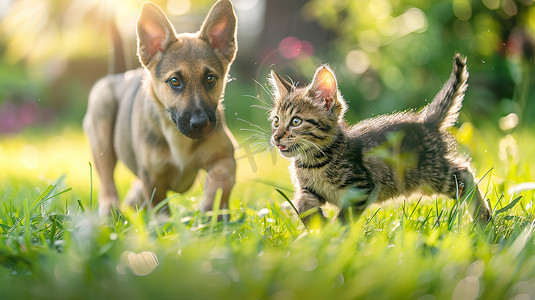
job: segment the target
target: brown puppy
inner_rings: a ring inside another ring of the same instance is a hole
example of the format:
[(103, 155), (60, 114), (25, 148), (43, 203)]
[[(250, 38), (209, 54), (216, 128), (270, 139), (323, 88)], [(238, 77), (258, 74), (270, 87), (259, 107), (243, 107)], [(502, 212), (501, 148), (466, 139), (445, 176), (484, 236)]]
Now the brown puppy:
[(144, 3), (137, 24), (138, 48), (137, 53), (143, 68), (116, 75), (110, 75), (97, 82), (90, 92), (88, 108), (83, 124), (84, 129), (90, 140), (95, 166), (101, 181), (99, 196), (99, 213), (105, 216), (112, 205), (118, 206), (119, 202), (113, 174), (117, 160), (121, 160), (139, 179), (131, 187), (125, 199), (128, 204), (157, 203), (166, 198), (167, 191), (186, 192), (193, 183), (200, 168), (207, 171), (202, 211), (211, 210), (217, 190), (221, 189), (221, 206), (226, 207), (235, 179), (234, 139), (225, 124), (222, 101), (230, 66), (237, 52), (236, 28), (237, 22), (231, 2), (227, 0), (220, 0), (211, 8), (199, 32), (177, 34), (167, 18), (157, 6), (151, 3)]

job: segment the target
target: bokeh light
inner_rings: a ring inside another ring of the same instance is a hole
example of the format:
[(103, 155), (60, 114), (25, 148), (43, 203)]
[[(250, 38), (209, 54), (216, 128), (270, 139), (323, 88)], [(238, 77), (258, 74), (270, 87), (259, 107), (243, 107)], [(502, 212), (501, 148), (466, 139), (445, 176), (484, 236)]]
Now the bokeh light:
[(167, 3), (167, 10), (170, 14), (177, 15), (181, 15), (185, 14), (189, 12), (191, 8), (191, 1), (189, 0), (169, 0)]
[(365, 51), (359, 50), (352, 50), (347, 54), (346, 59), (346, 65), (349, 69), (352, 72), (356, 74), (360, 74), (365, 72), (369, 67), (370, 62), (367, 55)]
[(291, 59), (301, 56), (302, 58), (306, 58), (312, 56), (314, 51), (312, 45), (308, 41), (300, 40), (297, 37), (291, 36), (282, 40), (279, 44), (279, 52), (284, 58)]

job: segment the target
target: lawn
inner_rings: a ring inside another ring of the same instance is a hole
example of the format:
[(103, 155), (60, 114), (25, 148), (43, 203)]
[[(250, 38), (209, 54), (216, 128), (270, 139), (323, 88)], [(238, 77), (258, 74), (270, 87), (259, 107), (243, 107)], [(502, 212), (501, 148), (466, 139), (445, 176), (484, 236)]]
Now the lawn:
[[(534, 182), (535, 151), (531, 143), (535, 137), (533, 133), (521, 130), (508, 135), (488, 125), (482, 129), (476, 129), (467, 122), (454, 132), (460, 142), (462, 151), (471, 153), (481, 188), (493, 206), (493, 219), (487, 226), (473, 225), (465, 207), (443, 197), (415, 197), (370, 207), (363, 216), (344, 226), (336, 222), (322, 226), (314, 221), (308, 230), (287, 210), (280, 207), (292, 193), (286, 161), (269, 151), (251, 155), (256, 141), (246, 142), (246, 131), (241, 131), (238, 153), (238, 178), (230, 203), (230, 220), (218, 223), (215, 215), (200, 216), (198, 210), (202, 189), (202, 174), (192, 190), (183, 195), (169, 194), (170, 217), (165, 218), (151, 211), (123, 207), (105, 219), (96, 215), (98, 180), (91, 167), (88, 142), (79, 128), (33, 133), (3, 139), (0, 145), (0, 201), (0, 299), (115, 299), (181, 298), (188, 299), (368, 299), (402, 298), (417, 299), (527, 299), (535, 297)], [(121, 165), (116, 173), (120, 194), (125, 195), (133, 176)]]

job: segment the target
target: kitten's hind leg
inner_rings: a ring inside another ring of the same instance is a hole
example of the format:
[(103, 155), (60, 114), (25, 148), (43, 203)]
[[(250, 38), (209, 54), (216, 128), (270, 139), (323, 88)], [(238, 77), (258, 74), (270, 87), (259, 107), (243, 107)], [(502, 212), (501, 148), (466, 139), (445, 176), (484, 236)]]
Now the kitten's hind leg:
[(488, 222), (491, 217), (491, 213), (487, 203), (482, 196), (476, 184), (474, 176), (472, 172), (469, 168), (461, 168), (453, 173), (454, 177), (455, 183), (457, 187), (453, 192), (452, 196), (456, 199), (460, 199), (469, 202), (469, 210), (472, 217), (474, 219), (481, 222)]
[(362, 204), (350, 206), (351, 207), (344, 207), (340, 208), (340, 211), (338, 215), (338, 219), (340, 220), (342, 224), (348, 224), (351, 220), (355, 220), (359, 218), (363, 213), (367, 207), (368, 205), (365, 200)]
[(378, 199), (381, 189), (381, 185), (375, 185), (373, 189), (369, 190), (362, 189), (358, 188), (352, 188), (348, 190), (342, 198), (342, 207), (340, 208), (340, 212), (338, 216), (341, 222), (345, 224), (348, 223), (350, 217), (349, 213), (352, 212), (353, 219), (357, 219), (365, 210), (369, 205), (375, 203)]

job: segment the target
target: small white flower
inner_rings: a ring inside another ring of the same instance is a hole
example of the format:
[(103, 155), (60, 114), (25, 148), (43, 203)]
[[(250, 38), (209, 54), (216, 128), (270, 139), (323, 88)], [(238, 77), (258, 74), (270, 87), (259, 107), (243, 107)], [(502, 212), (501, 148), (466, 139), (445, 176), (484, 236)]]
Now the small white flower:
[(258, 212), (258, 216), (261, 218), (262, 218), (269, 214), (270, 212), (271, 211), (267, 208), (263, 208)]

